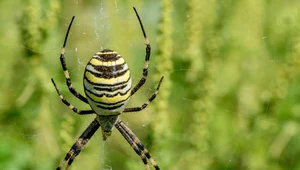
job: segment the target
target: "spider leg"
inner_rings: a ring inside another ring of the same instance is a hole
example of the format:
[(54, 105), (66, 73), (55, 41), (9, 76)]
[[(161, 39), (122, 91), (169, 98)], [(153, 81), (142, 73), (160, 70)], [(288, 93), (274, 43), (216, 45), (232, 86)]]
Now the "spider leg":
[(129, 108), (125, 108), (123, 112), (137, 112), (142, 110), (146, 108), (156, 97), (159, 91), (160, 86), (164, 77), (163, 75), (162, 78), (161, 78), (154, 94), (149, 98), (147, 102), (145, 102), (142, 106), (138, 107)]
[(148, 151), (137, 137), (124, 122), (120, 121), (119, 120), (120, 124), (119, 122), (120, 125), (126, 132), (130, 137), (133, 142), (136, 143), (140, 150), (142, 150), (142, 151), (145, 155), (150, 161), (153, 166), (156, 170), (160, 170), (159, 166), (157, 164), (152, 158), (149, 152)]
[(145, 40), (146, 48), (146, 52), (144, 65), (143, 72), (143, 76), (140, 80), (138, 84), (131, 90), (131, 96), (143, 86), (143, 85), (146, 81), (148, 73), (149, 60), (150, 60), (151, 47), (149, 42), (145, 31), (143, 25), (136, 9), (133, 7), (134, 10), (139, 21), (143, 34)]
[(95, 112), (92, 110), (79, 110), (67, 101), (61, 94), (55, 83), (53, 79), (51, 77), (51, 80), (59, 96), (63, 103), (76, 113), (82, 115), (88, 114), (92, 114)]
[(59, 165), (56, 169), (56, 170), (60, 170), (64, 165), (66, 161), (68, 161), (68, 165), (67, 165), (66, 169), (68, 169), (74, 160), (77, 155), (78, 155), (88, 142), (90, 139), (98, 129), (100, 126), (99, 122), (95, 119), (91, 122), (91, 123), (86, 129), (80, 136), (77, 140), (73, 145), (69, 151), (66, 155), (64, 159)]
[[(157, 164), (152, 158), (149, 152), (148, 151), (141, 142), (136, 136), (123, 121), (119, 120), (118, 121), (115, 126), (116, 126), (119, 131), (120, 131), (127, 141), (133, 146), (137, 146), (140, 151), (142, 151), (142, 155), (143, 154), (145, 155), (147, 159), (149, 159), (151, 163), (156, 170), (160, 170), (159, 166)], [(124, 135), (124, 134), (128, 137), (127, 138)], [(127, 139), (128, 138), (129, 136), (129, 139)]]
[(115, 125), (115, 126), (126, 140), (131, 146), (138, 155), (139, 155), (145, 166), (146, 170), (150, 170), (150, 168), (147, 161), (147, 158), (146, 158), (144, 153), (143, 152), (138, 146), (131, 138), (130, 136), (126, 131), (121, 125), (120, 123), (123, 121), (119, 120), (118, 121)]
[(82, 101), (86, 103), (88, 103), (87, 99), (78, 92), (77, 92), (75, 88), (73, 88), (69, 74), (66, 64), (64, 55), (65, 53), (65, 48), (67, 41), (68, 37), (73, 21), (75, 17), (76, 16), (73, 16), (68, 28), (65, 38), (63, 46), (61, 50), (60, 59), (63, 71), (64, 71), (64, 74), (66, 79), (66, 83), (70, 92), (76, 97)]

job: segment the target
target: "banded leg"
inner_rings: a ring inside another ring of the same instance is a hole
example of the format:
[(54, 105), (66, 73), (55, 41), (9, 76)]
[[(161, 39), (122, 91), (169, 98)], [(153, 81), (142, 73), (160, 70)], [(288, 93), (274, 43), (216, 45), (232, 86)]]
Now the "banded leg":
[(67, 32), (65, 37), (63, 46), (61, 50), (60, 59), (63, 71), (64, 71), (64, 74), (66, 79), (66, 83), (70, 92), (76, 97), (82, 101), (86, 103), (88, 103), (87, 99), (78, 92), (77, 92), (75, 88), (73, 88), (69, 74), (66, 64), (64, 56), (65, 52), (65, 48), (67, 41), (70, 29), (71, 29), (72, 24), (75, 17), (76, 16), (73, 16), (68, 28)]
[(67, 160), (68, 162), (68, 164), (66, 168), (67, 169), (70, 167), (75, 158), (81, 151), (83, 149), (90, 139), (98, 129), (100, 126), (99, 122), (98, 122), (95, 118), (83, 133), (82, 133), (78, 139), (73, 145), (69, 151), (66, 155), (64, 159), (59, 165), (56, 169), (56, 170), (60, 170), (64, 165)]
[[(143, 154), (148, 158), (146, 159), (149, 159), (151, 163), (156, 170), (160, 170), (159, 166), (156, 163), (152, 158), (149, 152), (148, 151), (141, 142), (136, 136), (129, 128), (124, 122), (119, 119), (117, 123), (116, 124), (116, 128), (118, 124), (119, 127), (120, 125), (120, 129), (123, 129), (125, 131), (126, 135), (130, 137), (130, 139), (128, 139), (134, 143), (138, 146), (139, 150), (141, 150)], [(125, 137), (124, 134), (123, 136)], [(127, 139), (126, 140), (129, 142)], [(130, 144), (132, 145), (131, 142)]]
[(131, 92), (131, 96), (143, 86), (143, 85), (146, 81), (148, 73), (149, 60), (150, 60), (151, 47), (149, 42), (145, 31), (140, 18), (136, 9), (133, 7), (134, 10), (139, 21), (143, 34), (145, 40), (146, 48), (146, 52), (144, 65), (143, 72), (143, 76), (140, 80), (138, 84), (133, 88)]
[(143, 162), (145, 166), (146, 170), (150, 170), (150, 168), (147, 161), (147, 158), (146, 158), (144, 153), (143, 152), (138, 146), (131, 138), (130, 136), (126, 131), (120, 124), (120, 122), (123, 122), (119, 120), (115, 125), (115, 127), (119, 130), (122, 135), (131, 146), (138, 155), (139, 155)]
[(51, 77), (51, 80), (59, 96), (63, 103), (76, 113), (81, 115), (90, 114), (94, 114), (94, 111), (92, 110), (79, 110), (67, 101), (61, 94), (55, 83), (53, 79)]
[(129, 108), (125, 108), (123, 112), (137, 112), (142, 110), (146, 108), (156, 97), (159, 91), (160, 86), (164, 77), (163, 75), (162, 78), (161, 78), (154, 94), (149, 98), (147, 102), (145, 102), (142, 106), (138, 107)]

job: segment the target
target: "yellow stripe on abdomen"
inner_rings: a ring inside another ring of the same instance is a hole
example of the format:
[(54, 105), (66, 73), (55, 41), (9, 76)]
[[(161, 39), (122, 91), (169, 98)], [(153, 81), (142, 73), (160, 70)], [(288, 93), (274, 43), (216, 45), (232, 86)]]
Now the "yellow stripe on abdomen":
[(108, 62), (104, 61), (101, 61), (95, 58), (92, 58), (90, 61), (91, 64), (98, 66), (112, 66), (113, 64), (115, 65), (119, 65), (125, 63), (125, 60), (122, 58), (120, 58), (115, 61), (106, 61)]
[(116, 96), (112, 97), (106, 97), (105, 95), (101, 97), (99, 97), (87, 91), (85, 91), (89, 98), (90, 98), (94, 101), (97, 102), (106, 103), (108, 104), (115, 103), (126, 100), (130, 95), (131, 94), (129, 90), (125, 95), (117, 94)]

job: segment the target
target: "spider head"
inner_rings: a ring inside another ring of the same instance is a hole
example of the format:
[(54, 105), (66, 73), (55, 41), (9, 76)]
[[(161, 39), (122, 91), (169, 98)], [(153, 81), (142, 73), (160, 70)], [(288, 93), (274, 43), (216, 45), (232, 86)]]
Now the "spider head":
[(106, 140), (107, 138), (107, 137), (111, 136), (112, 130), (113, 127), (118, 118), (119, 115), (103, 116), (99, 115), (98, 114), (97, 119), (100, 124), (102, 131), (103, 136), (103, 140)]
[(103, 139), (104, 141), (110, 136), (111, 136), (112, 131), (106, 131), (102, 130)]

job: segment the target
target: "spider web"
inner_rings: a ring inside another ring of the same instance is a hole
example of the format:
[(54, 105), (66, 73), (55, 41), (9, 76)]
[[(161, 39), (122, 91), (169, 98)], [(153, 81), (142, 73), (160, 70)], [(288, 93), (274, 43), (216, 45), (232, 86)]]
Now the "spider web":
[[(110, 48), (119, 52), (125, 59), (131, 69), (134, 84), (141, 78), (144, 59), (144, 44), (137, 20), (133, 12), (127, 12), (132, 5), (125, 6), (123, 1), (115, 0), (104, 4), (103, 1), (95, 2), (82, 11), (83, 1), (76, 1), (68, 4), (68, 8), (73, 10), (63, 13), (55, 13), (42, 8), (42, 12), (57, 16), (64, 26), (63, 32), (54, 34), (50, 41), (55, 43), (46, 47), (42, 52), (48, 55), (46, 61), (54, 60), (49, 68), (60, 66), (59, 60), (60, 46), (64, 37), (65, 31), (70, 21), (72, 14), (76, 16), (68, 41), (66, 51), (66, 59), (69, 71), (74, 87), (83, 94), (82, 79), (85, 66), (92, 55), (98, 51), (106, 48)], [(23, 96), (19, 97), (22, 110), (26, 110), (26, 115), (21, 118), (13, 114), (9, 125), (1, 125), (0, 134), (5, 140), (1, 148), (2, 152), (20, 156), (14, 158), (9, 157), (3, 160), (3, 164), (11, 170), (13, 166), (24, 167), (29, 164), (44, 166), (56, 167), (73, 143), (93, 119), (93, 116), (85, 117), (77, 116), (60, 104), (54, 90), (52, 90), (51, 97), (44, 102), (49, 105), (50, 122), (54, 128), (50, 131), (35, 131), (29, 128), (23, 130), (24, 124), (31, 123), (26, 117), (35, 118), (38, 111), (31, 111), (31, 107), (26, 108), (26, 104), (36, 106), (40, 104), (25, 103), (21, 102), (33, 100), (29, 94), (37, 93), (34, 89), (38, 83), (29, 84), (34, 81), (32, 76), (28, 76), (25, 81), (28, 85), (28, 90)], [(247, 157), (253, 154), (254, 158), (250, 159), (252, 165), (256, 156), (266, 157), (265, 153), (275, 155), (274, 159), (265, 164), (278, 164), (285, 161), (290, 161), (290, 169), (296, 169), (297, 159), (299, 154), (298, 147), (295, 146), (299, 138), (298, 134), (299, 130), (295, 120), (284, 120), (291, 118), (274, 111), (275, 108), (287, 109), (284, 107), (280, 107), (271, 100), (266, 101), (261, 115), (254, 114), (257, 106), (246, 103), (254, 103), (256, 90), (252, 83), (242, 88), (238, 97), (244, 108), (236, 109), (224, 104), (216, 110), (221, 115), (214, 115), (209, 121), (226, 119), (226, 114), (234, 115), (240, 120), (252, 125), (259, 124), (260, 129), (256, 129), (255, 133), (249, 131), (241, 136), (239, 132), (231, 130), (241, 126), (236, 125), (236, 120), (223, 126), (230, 130), (223, 136), (237, 136), (233, 146), (229, 144), (230, 140), (215, 143), (212, 150), (222, 150), (216, 163), (227, 162), (224, 169), (232, 169), (233, 165), (241, 159), (240, 154), (243, 147), (261, 146), (253, 144), (260, 141), (250, 139), (261, 135), (262, 141), (265, 137), (269, 146), (261, 149), (262, 154), (248, 153)], [(115, 128), (112, 135), (107, 142), (103, 142), (100, 130), (95, 134), (87, 146), (75, 160), (72, 169), (79, 169), (86, 166), (94, 161), (93, 167), (100, 167), (97, 169), (119, 169), (116, 164), (129, 157), (129, 163), (136, 162), (136, 169), (142, 168), (142, 162)], [(195, 71), (185, 62), (177, 58), (171, 74), (172, 80), (172, 89), (178, 93), (171, 95), (171, 103), (179, 104), (183, 108), (170, 109), (171, 112), (180, 112), (175, 116), (189, 115), (183, 110), (198, 101), (198, 97), (207, 91), (194, 95), (187, 93), (179, 80), (183, 76)], [(25, 41), (19, 44), (17, 38), (11, 41), (0, 40), (0, 48), (3, 55), (1, 65), (4, 83), (14, 74), (8, 71), (11, 62), (8, 56), (13, 56), (26, 69), (30, 69), (25, 59), (19, 59), (16, 54), (21, 55), (21, 51), (28, 48)], [(150, 124), (154, 123), (149, 117), (154, 109), (150, 107), (141, 113), (120, 116), (141, 139), (148, 138), (144, 133), (148, 133)], [(89, 107), (76, 100), (68, 91), (62, 80), (63, 72), (52, 68), (48, 78), (49, 82), (41, 82), (45, 85), (50, 84), (50, 76), (59, 82), (58, 86), (66, 98), (80, 109), (89, 109)], [(297, 93), (297, 79), (293, 77), (290, 81), (292, 90), (285, 92), (285, 97), (277, 101), (282, 105), (291, 105), (291, 110), (286, 111), (295, 115), (299, 114), (299, 106), (291, 93)], [(157, 82), (148, 80), (131, 101), (128, 106), (138, 106), (152, 94)], [(280, 59), (275, 58), (261, 59), (254, 62), (248, 59), (250, 63), (257, 66), (262, 71), (264, 67), (275, 70), (290, 62), (295, 62), (291, 59)], [(148, 18), (143, 21), (152, 46), (158, 48), (155, 35), (156, 23), (159, 14), (147, 15), (143, 12), (143, 18)], [(231, 77), (227, 77), (231, 70), (218, 70), (224, 74), (224, 78), (220, 77), (214, 81), (221, 90), (217, 90), (218, 97), (226, 101), (228, 96), (219, 97), (229, 92), (231, 84), (225, 82), (238, 81)], [(181, 129), (186, 126), (180, 126), (172, 130), (172, 135), (170, 140), (183, 148), (191, 144)], [(67, 151), (62, 148), (63, 143), (59, 133), (64, 126), (60, 123), (65, 121), (73, 128), (64, 130), (70, 133), (71, 143), (65, 141)], [(0, 36), (5, 32), (9, 33), (2, 39), (6, 40), (12, 34), (18, 35), (17, 26), (10, 30), (5, 27), (0, 26)], [(29, 144), (41, 141), (53, 146), (54, 155), (40, 147)], [(8, 89), (9, 93), (22, 93), (18, 85), (12, 86), (2, 83), (1, 88)], [(32, 160), (34, 152), (38, 154), (37, 150), (46, 152), (41, 157), (46, 155), (48, 162), (43, 159)], [(150, 76), (154, 73), (159, 63), (155, 63), (154, 56), (150, 62)], [(190, 119), (182, 117), (182, 121), (172, 122), (170, 124), (185, 124), (188, 128)], [(174, 36), (182, 37), (183, 28), (174, 28)], [(16, 139), (10, 144), (7, 132), (11, 133)], [(271, 92), (277, 87), (271, 80), (269, 88)], [(7, 152), (7, 148), (19, 145), (13, 152)], [(269, 45), (268, 36), (263, 36), (265, 46)], [(284, 24), (282, 19), (277, 19), (278, 28)], [(230, 61), (222, 60), (221, 66), (229, 65)], [(205, 68), (200, 71), (202, 75), (212, 68)], [(2, 105), (10, 104), (8, 100), (1, 99)], [(269, 93), (262, 93), (261, 98), (268, 98)], [(276, 81), (278, 74), (272, 75), (270, 79)], [(134, 54), (141, 54), (138, 56), (131, 56), (129, 51), (135, 51)], [(292, 155), (285, 155), (288, 150), (294, 150)], [(139, 7), (139, 11), (151, 11), (143, 7)], [(147, 140), (143, 140), (145, 146), (152, 145)], [(2, 106), (0, 110), (4, 112), (8, 109)], [(182, 149), (182, 156), (189, 154)], [(168, 151), (177, 156), (175, 150)], [(10, 4), (5, 1), (0, 3), (4, 5)], [(289, 103), (283, 100), (294, 102), (294, 106)], [(49, 133), (57, 135), (49, 138)], [(62, 116), (57, 118), (60, 121), (55, 121), (55, 116)], [(156, 2), (153, 6), (158, 6), (160, 2)], [(19, 113), (13, 110), (9, 114)], [(15, 55), (13, 49), (18, 49)], [(277, 117), (284, 117), (281, 119), (274, 119)], [(29, 49), (33, 52), (37, 49)], [(274, 114), (273, 118), (268, 114)], [(3, 115), (1, 119), (8, 117)], [(60, 115), (71, 115), (69, 117)], [(255, 169), (255, 164), (251, 168)], [(265, 160), (261, 158), (256, 160)], [(251, 167), (242, 167), (246, 169)]]
[[(124, 44), (127, 46), (133, 46), (130, 41), (127, 41), (126, 38), (117, 38), (126, 32), (119, 29), (120, 33), (117, 35), (112, 34), (119, 28), (115, 28), (121, 25), (127, 25), (123, 23), (113, 26), (112, 23), (117, 23), (123, 20), (127, 21), (128, 23), (132, 23), (136, 19), (134, 15), (126, 16), (121, 16), (125, 9), (118, 7), (117, 1), (113, 1), (115, 2), (109, 5), (114, 8), (105, 8), (102, 2), (97, 3), (95, 12), (88, 15), (89, 16), (82, 17), (75, 21), (71, 31), (67, 47), (68, 50), (66, 55), (66, 59), (69, 65), (70, 63), (70, 56), (76, 56), (77, 60), (76, 63), (72, 63), (74, 67), (68, 70), (72, 79), (77, 78), (81, 79), (85, 66), (88, 61), (93, 54), (99, 51), (107, 48), (111, 48), (118, 51), (120, 46), (124, 49), (128, 48)], [(135, 155), (135, 154), (127, 143), (122, 137), (117, 130), (113, 130), (113, 136), (108, 139), (108, 141), (103, 142), (100, 131), (98, 130), (92, 139), (94, 146), (89, 145), (86, 147), (97, 148), (96, 152), (91, 152), (86, 153), (86, 158), (80, 158), (83, 159), (89, 159), (91, 156), (100, 162), (100, 169), (110, 170), (119, 168), (114, 168), (116, 163), (115, 161), (111, 159), (109, 155), (118, 154), (130, 155)], [(80, 129), (75, 137), (79, 136), (91, 120), (83, 120), (84, 124)], [(133, 79), (138, 80), (140, 77), (144, 58), (140, 58), (141, 67), (139, 69), (139, 74), (133, 75)], [(141, 91), (150, 91), (147, 93), (153, 93), (153, 88), (145, 86)], [(81, 40), (76, 42), (78, 43), (72, 45), (72, 36)], [(142, 120), (142, 116), (139, 115), (135, 116), (136, 121)], [(76, 85), (77, 89), (83, 88), (79, 80), (79, 85)], [(83, 22), (79, 22), (81, 18), (83, 18)], [(69, 21), (67, 20), (65, 25), (67, 25)], [(140, 124), (140, 129), (144, 127)], [(142, 40), (141, 42), (141, 47), (143, 47)], [(118, 39), (118, 41), (114, 41), (114, 39)], [(75, 162), (73, 166), (77, 166)], [(116, 145), (120, 147), (115, 148)], [(81, 16), (74, 14), (77, 16)]]

